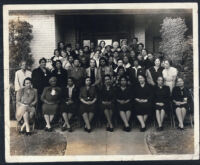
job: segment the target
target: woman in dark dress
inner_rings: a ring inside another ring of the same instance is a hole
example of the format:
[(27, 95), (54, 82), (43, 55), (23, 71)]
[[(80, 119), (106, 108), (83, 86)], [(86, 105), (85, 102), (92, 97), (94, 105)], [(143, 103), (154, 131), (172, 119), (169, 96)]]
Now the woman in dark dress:
[(172, 98), (174, 105), (175, 110), (177, 118), (179, 122), (179, 124), (178, 129), (183, 130), (184, 130), (184, 121), (186, 113), (186, 111), (188, 108), (188, 103), (190, 98), (189, 96), (189, 92), (184, 86), (184, 82), (182, 78), (178, 78), (177, 81), (176, 85), (173, 89), (172, 94)]
[(162, 76), (162, 72), (164, 68), (161, 67), (161, 62), (159, 58), (156, 58), (154, 62), (155, 64), (156, 65), (152, 67), (148, 69), (147, 68), (146, 74), (147, 72), (147, 81), (150, 85), (155, 86), (157, 82), (157, 78), (160, 76)]
[(152, 109), (152, 103), (153, 93), (151, 88), (145, 81), (145, 76), (141, 74), (139, 76), (138, 74), (138, 79), (139, 83), (135, 88), (135, 109), (136, 115), (141, 125), (141, 127), (140, 131), (143, 132), (146, 130), (146, 124), (145, 124), (148, 117), (151, 113)]
[(86, 130), (89, 134), (91, 131), (91, 122), (94, 116), (96, 105), (97, 98), (97, 94), (95, 86), (91, 86), (91, 81), (90, 77), (86, 77), (85, 82), (85, 86), (80, 89), (80, 96), (79, 96), (81, 104), (80, 105), (80, 111), (82, 116), (85, 123), (85, 132)]
[(158, 76), (157, 81), (157, 85), (155, 86), (154, 95), (154, 104), (156, 113), (156, 117), (158, 124), (158, 131), (162, 131), (163, 129), (163, 121), (165, 116), (165, 112), (170, 108), (168, 107), (170, 100), (170, 91), (169, 87), (164, 85), (164, 80), (162, 76)]
[(100, 94), (101, 102), (101, 108), (104, 112), (105, 116), (107, 120), (107, 125), (106, 130), (112, 132), (113, 132), (114, 128), (113, 130), (112, 117), (114, 106), (114, 98), (115, 94), (114, 89), (111, 83), (111, 76), (109, 75), (105, 75), (104, 78), (104, 86), (103, 86)]
[(132, 104), (132, 92), (131, 88), (127, 85), (127, 78), (125, 76), (121, 76), (119, 80), (120, 82), (120, 88), (119, 86), (116, 90), (116, 97), (117, 105), (119, 112), (121, 118), (124, 124), (124, 129), (122, 130), (129, 132), (131, 129), (129, 124), (129, 120), (131, 116)]
[(60, 101), (61, 99), (61, 88), (57, 86), (56, 85), (57, 80), (56, 77), (51, 77), (49, 80), (50, 87), (45, 87), (41, 97), (41, 101), (43, 102), (42, 108), (44, 116), (46, 123), (45, 131), (49, 131), (50, 132), (52, 131), (51, 124), (50, 124), (52, 121), (54, 117), (54, 116), (58, 110)]
[(64, 121), (64, 123), (61, 130), (63, 131), (68, 130), (70, 132), (72, 132), (72, 129), (70, 123), (69, 123), (72, 116), (72, 115), (76, 113), (78, 108), (78, 99), (79, 91), (77, 87), (75, 86), (74, 81), (72, 77), (68, 77), (67, 85), (68, 86), (64, 88), (62, 92), (62, 100), (63, 100), (60, 106), (60, 107)]
[(58, 86), (62, 88), (66, 86), (67, 79), (68, 75), (67, 70), (63, 69), (62, 64), (63, 63), (59, 60), (58, 59), (55, 63), (55, 70), (52, 71), (52, 76), (55, 76), (57, 79), (57, 86)]

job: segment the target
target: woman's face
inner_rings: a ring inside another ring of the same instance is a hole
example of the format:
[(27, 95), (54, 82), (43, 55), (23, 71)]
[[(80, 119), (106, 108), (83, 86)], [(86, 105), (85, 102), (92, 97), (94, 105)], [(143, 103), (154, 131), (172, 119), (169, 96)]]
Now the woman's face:
[(56, 62), (56, 68), (59, 69), (63, 66), (62, 65), (60, 62)]
[(90, 67), (94, 68), (95, 66), (95, 61), (94, 60), (90, 60)]
[(170, 66), (169, 61), (165, 61), (164, 63), (165, 69), (168, 69)]
[(142, 84), (145, 82), (145, 78), (143, 76), (139, 75), (138, 78), (139, 83)]
[(130, 57), (133, 58), (135, 58), (135, 54), (136, 56), (135, 51), (132, 50), (130, 53)]
[(163, 86), (163, 78), (162, 77), (158, 77), (157, 82), (157, 83), (159, 86)]
[(57, 80), (54, 78), (52, 79), (50, 79), (49, 82), (52, 87), (55, 87), (56, 85)]
[(84, 55), (84, 54), (83, 50), (79, 50), (79, 54), (80, 56)]
[(59, 45), (59, 46), (62, 50), (64, 48), (64, 44), (61, 42)]
[(121, 50), (124, 52), (128, 51), (127, 50), (127, 47), (125, 46), (123, 46)]
[(74, 60), (74, 65), (75, 67), (79, 67), (80, 63), (79, 64), (79, 60), (75, 59), (77, 60)]
[(121, 76), (124, 74), (124, 69), (119, 69), (118, 75)]
[(21, 63), (21, 69), (25, 70), (26, 68), (26, 62), (25, 61)]
[(67, 56), (66, 52), (62, 51), (61, 54), (62, 57), (66, 58)]
[(25, 87), (27, 88), (31, 88), (31, 84), (32, 85), (30, 80), (26, 80), (25, 83)]
[(122, 46), (125, 45), (127, 45), (127, 41), (125, 40), (122, 41)]
[(138, 45), (138, 49), (140, 52), (143, 48), (143, 46), (142, 45)]
[(123, 66), (123, 61), (122, 60), (118, 60), (117, 65), (119, 66)]
[(103, 48), (105, 47), (105, 42), (101, 42), (100, 46)]
[(142, 55), (143, 57), (147, 55), (147, 52), (144, 48), (142, 51)]
[(69, 78), (67, 83), (69, 86), (73, 86), (73, 82), (72, 79)]
[(85, 83), (85, 85), (89, 86), (91, 83), (91, 82), (90, 78), (86, 78)]
[(100, 52), (98, 51), (95, 52), (95, 57), (98, 58), (100, 57)]
[(42, 60), (40, 64), (40, 67), (45, 68), (46, 67), (46, 63), (45, 60)]
[(66, 51), (70, 52), (71, 51), (71, 47), (66, 47)]
[(113, 45), (114, 50), (115, 49), (119, 47), (119, 43), (118, 42), (114, 42)]
[(161, 60), (157, 59), (155, 61), (155, 66), (159, 66), (158, 67), (160, 66), (160, 61)]
[(148, 55), (148, 59), (151, 61), (153, 61), (153, 59), (154, 59), (152, 54), (150, 52)]
[(57, 49), (55, 52), (55, 56), (58, 57), (59, 55), (59, 51)]
[(100, 61), (100, 65), (102, 66), (106, 66), (104, 65), (106, 64), (104, 59), (101, 59)]
[(121, 78), (120, 84), (122, 85), (120, 86), (126, 86), (127, 82), (125, 78)]
[(182, 87), (184, 86), (184, 82), (182, 78), (178, 78), (177, 82), (177, 86)]
[(106, 51), (110, 52), (111, 51), (111, 47), (109, 46), (107, 46), (106, 49)]
[(88, 52), (89, 50), (90, 49), (86, 46), (85, 48), (84, 46), (84, 52)]
[(80, 44), (78, 43), (76, 43), (75, 48), (78, 49), (80, 48)]
[(111, 64), (113, 63), (113, 57), (109, 57), (108, 61), (110, 65)]
[(118, 52), (114, 52), (114, 58), (118, 58)]
[(106, 85), (110, 85), (111, 84), (111, 80), (110, 77), (106, 76), (105, 79), (105, 83)]
[(138, 65), (138, 61), (136, 61), (138, 60), (134, 61), (134, 66), (137, 67)]
[(123, 61), (126, 65), (129, 61), (128, 56), (127, 58), (126, 55), (123, 59)]
[(133, 44), (137, 44), (137, 40), (135, 39), (133, 39)]
[(71, 56), (69, 56), (69, 59), (68, 59), (70, 63), (73, 63), (73, 57)]
[(137, 57), (138, 60), (141, 61), (143, 60), (143, 57), (140, 53)]

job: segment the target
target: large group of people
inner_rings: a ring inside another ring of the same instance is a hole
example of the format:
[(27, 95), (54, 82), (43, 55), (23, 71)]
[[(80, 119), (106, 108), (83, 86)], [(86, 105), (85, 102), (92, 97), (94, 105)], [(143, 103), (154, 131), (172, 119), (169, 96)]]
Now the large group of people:
[(176, 68), (172, 66), (170, 60), (157, 57), (151, 52), (147, 51), (142, 43), (138, 43), (138, 38), (133, 38), (132, 43), (128, 44), (126, 39), (120, 42), (115, 41), (110, 45), (106, 45), (105, 41), (101, 41), (99, 45), (95, 46), (93, 42), (88, 46), (80, 47), (79, 43), (75, 43), (75, 49), (72, 50), (71, 44), (64, 44), (64, 42), (59, 42), (53, 56), (49, 59), (41, 58), (39, 61), (39, 67), (33, 70), (32, 72), (26, 69), (26, 61), (21, 61), (21, 69), (16, 72), (15, 77), (15, 89), (17, 93), (16, 98), (17, 102), (16, 109), (16, 117), (17, 121), (24, 120), (19, 132), (31, 135), (31, 132), (29, 123), (33, 116), (37, 116), (36, 124), (39, 129), (44, 125), (45, 131), (52, 132), (52, 122), (55, 118), (59, 119), (62, 118), (63, 122), (61, 130), (72, 132), (71, 119), (73, 115), (80, 115), (84, 122), (84, 130), (89, 133), (93, 129), (92, 121), (94, 117), (100, 114), (104, 114), (107, 123), (106, 130), (112, 132), (114, 131), (113, 119), (117, 114), (120, 118), (123, 124), (123, 130), (128, 132), (131, 131), (131, 116), (135, 115), (140, 124), (140, 132), (146, 131), (147, 119), (154, 114), (158, 124), (158, 131), (163, 131), (163, 122), (166, 114), (173, 105), (179, 124), (178, 129), (183, 130), (184, 126), (183, 122), (185, 117), (188, 106), (189, 93), (184, 86), (184, 82), (182, 78), (177, 76), (178, 72)]

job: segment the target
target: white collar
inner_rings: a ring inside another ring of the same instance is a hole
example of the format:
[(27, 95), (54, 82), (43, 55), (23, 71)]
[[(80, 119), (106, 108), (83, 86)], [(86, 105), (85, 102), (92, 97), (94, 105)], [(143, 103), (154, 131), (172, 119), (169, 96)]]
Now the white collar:
[(140, 69), (141, 67), (139, 64), (137, 68), (135, 66), (131, 68), (137, 69)]
[(74, 85), (71, 87), (67, 85), (67, 88), (72, 88), (72, 89), (76, 86)]

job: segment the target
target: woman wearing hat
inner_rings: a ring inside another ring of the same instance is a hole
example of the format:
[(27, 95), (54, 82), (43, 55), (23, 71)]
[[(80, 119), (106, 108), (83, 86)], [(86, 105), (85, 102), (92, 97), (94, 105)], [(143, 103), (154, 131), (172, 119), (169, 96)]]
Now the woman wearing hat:
[(42, 103), (43, 101), (42, 109), (46, 123), (45, 131), (47, 131), (51, 132), (52, 130), (51, 123), (59, 107), (59, 105), (61, 98), (61, 88), (57, 87), (56, 85), (57, 81), (56, 77), (51, 77), (49, 80), (49, 82), (50, 86), (45, 88), (44, 89), (41, 98)]

